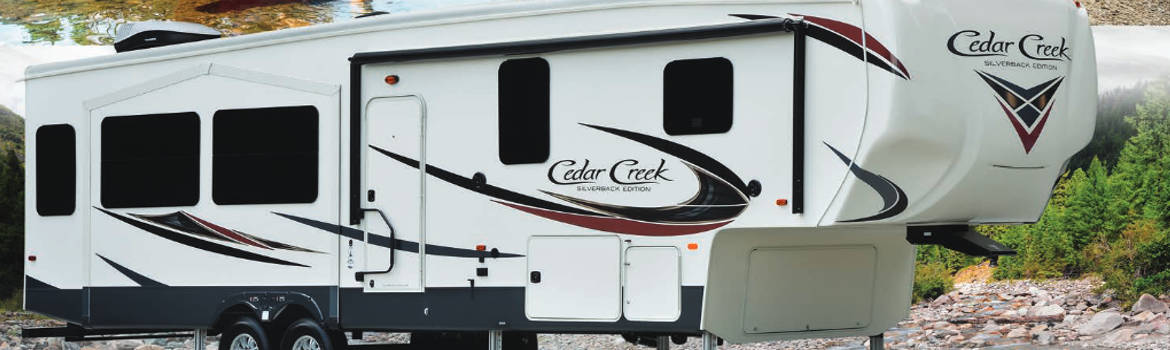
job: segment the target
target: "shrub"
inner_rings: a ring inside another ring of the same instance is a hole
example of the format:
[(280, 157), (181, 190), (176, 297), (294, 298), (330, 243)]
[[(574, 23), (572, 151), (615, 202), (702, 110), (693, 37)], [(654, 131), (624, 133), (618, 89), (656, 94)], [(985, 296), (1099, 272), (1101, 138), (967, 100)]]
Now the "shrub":
[(916, 264), (913, 288), (913, 292), (914, 302), (936, 298), (939, 296), (947, 293), (953, 289), (953, 281), (949, 270), (942, 262), (921, 262)]
[(22, 290), (18, 289), (9, 297), (0, 297), (0, 312), (7, 311), (20, 311), (22, 308)]

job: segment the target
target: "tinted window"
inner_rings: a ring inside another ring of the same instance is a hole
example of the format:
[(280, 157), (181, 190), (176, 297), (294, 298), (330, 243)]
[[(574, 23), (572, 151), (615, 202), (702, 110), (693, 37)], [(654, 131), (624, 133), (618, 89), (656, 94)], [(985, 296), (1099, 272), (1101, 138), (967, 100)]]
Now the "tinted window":
[(543, 163), (549, 156), (549, 69), (548, 62), (541, 58), (507, 60), (499, 66), (498, 77), (499, 156), (503, 164)]
[(664, 69), (664, 128), (667, 134), (679, 135), (721, 133), (729, 131), (732, 123), (733, 70), (731, 62), (723, 57), (672, 61)]
[(35, 159), (36, 173), (36, 206), (38, 214), (42, 216), (70, 215), (75, 211), (76, 188), (75, 184), (76, 176), (76, 141), (75, 130), (71, 125), (47, 125), (38, 128), (36, 132), (36, 155)]
[(218, 204), (247, 204), (310, 203), (316, 200), (318, 189), (318, 110), (312, 106), (299, 106), (251, 109), (221, 110), (215, 113), (213, 120), (213, 148), (212, 183), (213, 201)]
[(109, 208), (186, 206), (198, 204), (199, 176), (199, 117), (195, 112), (182, 113), (108, 117), (101, 122), (101, 201), (103, 206)]

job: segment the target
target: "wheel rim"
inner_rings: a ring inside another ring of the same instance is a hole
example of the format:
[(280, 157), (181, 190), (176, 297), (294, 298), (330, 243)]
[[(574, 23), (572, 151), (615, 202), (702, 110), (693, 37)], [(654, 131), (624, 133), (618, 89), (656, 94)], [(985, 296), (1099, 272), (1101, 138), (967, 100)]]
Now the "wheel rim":
[(295, 341), (292, 347), (292, 350), (320, 350), (320, 346), (318, 342), (314, 337), (307, 335), (302, 335)]
[(258, 344), (253, 336), (247, 333), (241, 333), (232, 340), (230, 350), (259, 350)]

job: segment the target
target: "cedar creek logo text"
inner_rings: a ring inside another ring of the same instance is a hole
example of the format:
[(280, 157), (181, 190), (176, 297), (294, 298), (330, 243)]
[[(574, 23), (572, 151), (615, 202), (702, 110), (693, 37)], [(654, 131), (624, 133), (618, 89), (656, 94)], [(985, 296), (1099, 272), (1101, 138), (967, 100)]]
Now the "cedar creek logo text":
[(1071, 61), (1066, 38), (1049, 38), (1039, 34), (1028, 34), (1013, 40), (1001, 40), (994, 31), (981, 32), (973, 30), (965, 30), (953, 34), (948, 41), (948, 48), (954, 55), (973, 57), (1006, 56), (1016, 53), (1030, 59), (1042, 61)]
[[(549, 168), (547, 176), (550, 182), (560, 185), (577, 185), (576, 190), (588, 192), (648, 192), (652, 190), (648, 185), (674, 181), (666, 176), (669, 170), (664, 159), (660, 159), (656, 165), (644, 165), (636, 159), (626, 159), (601, 167), (593, 166), (590, 160), (586, 159), (581, 161), (571, 160), (561, 160), (555, 163)], [(596, 185), (600, 180), (609, 180), (613, 185)]]

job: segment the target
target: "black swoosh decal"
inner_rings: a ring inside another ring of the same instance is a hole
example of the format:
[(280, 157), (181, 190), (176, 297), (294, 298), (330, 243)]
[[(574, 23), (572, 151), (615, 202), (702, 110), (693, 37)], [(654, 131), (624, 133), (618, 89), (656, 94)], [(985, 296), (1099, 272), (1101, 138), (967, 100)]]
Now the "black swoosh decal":
[(215, 253), (258, 262), (290, 266), (305, 267), (309, 266), (274, 258), (226, 246), (194, 237), (137, 220), (100, 208), (94, 208), (112, 217), (160, 237), (195, 248)]
[[(363, 239), (363, 231), (352, 228), (283, 213), (272, 212), (277, 215), (293, 221), (359, 241)], [(492, 258), (491, 252), (428, 244), (426, 244), (426, 255), (473, 258)], [(393, 244), (393, 249), (415, 253), (419, 253), (419, 242), (395, 239), (392, 243), (390, 237), (370, 233), (368, 243), (379, 247), (390, 248)], [(524, 255), (500, 252), (496, 257), (503, 258), (523, 257)]]
[[(484, 183), (478, 183), (469, 178), (458, 175), (451, 172), (431, 165), (426, 165), (426, 173), (447, 182), (466, 189), (492, 197), (523, 205), (582, 215), (600, 216), (599, 214), (547, 201)], [(411, 167), (419, 168), (418, 161), (397, 154), (373, 145), (368, 146), (374, 150)]]
[(168, 287), (166, 285), (144, 276), (110, 260), (99, 254), (94, 254), (96, 255), (112, 267), (136, 283), (143, 287)]
[(686, 164), (694, 173), (699, 181), (699, 189), (691, 199), (676, 205), (657, 207), (635, 207), (610, 204), (591, 201), (546, 191), (541, 191), (549, 195), (574, 204), (617, 217), (634, 220), (659, 223), (680, 224), (709, 223), (723, 221), (736, 217), (745, 209), (748, 202), (735, 188), (690, 164)]
[(908, 204), (908, 198), (902, 189), (890, 180), (884, 177), (863, 169), (853, 162), (847, 157), (829, 144), (825, 143), (844, 163), (850, 167), (850, 171), (860, 180), (865, 183), (878, 192), (882, 199), (883, 203), (883, 207), (877, 214), (866, 217), (848, 220), (838, 220), (845, 223), (872, 221), (880, 220), (892, 217), (899, 214), (905, 210)]
[[(680, 144), (644, 134), (619, 129), (580, 123), (584, 126), (637, 142), (680, 159), (696, 176), (700, 185), (692, 199), (674, 205), (655, 207), (635, 207), (596, 202), (547, 191), (541, 191), (548, 195), (577, 206), (573, 207), (551, 202), (490, 185), (461, 176), (431, 165), (425, 165), (426, 173), (454, 185), (495, 198), (496, 202), (540, 216), (578, 226), (610, 232), (649, 235), (673, 235), (700, 232), (691, 230), (698, 228), (708, 228), (713, 224), (724, 225), (742, 213), (749, 201), (747, 186), (741, 178), (720, 162), (696, 150)], [(372, 149), (417, 170), (421, 162), (370, 144)]]
[(632, 140), (673, 156), (698, 167), (725, 181), (739, 191), (739, 195), (746, 200), (748, 191), (746, 183), (737, 175), (722, 163), (696, 150), (680, 144), (655, 137), (647, 135), (624, 130), (582, 123), (578, 123), (582, 125)]
[(26, 279), (25, 288), (28, 290), (60, 290), (62, 289), (53, 286), (29, 276), (25, 275)]

